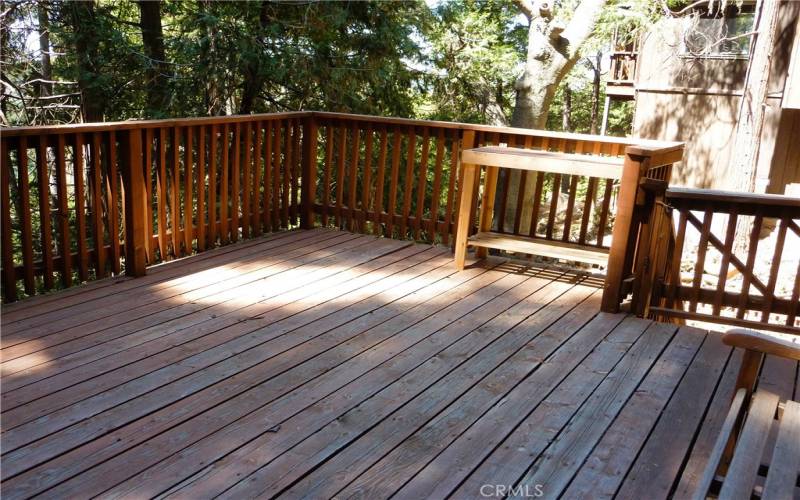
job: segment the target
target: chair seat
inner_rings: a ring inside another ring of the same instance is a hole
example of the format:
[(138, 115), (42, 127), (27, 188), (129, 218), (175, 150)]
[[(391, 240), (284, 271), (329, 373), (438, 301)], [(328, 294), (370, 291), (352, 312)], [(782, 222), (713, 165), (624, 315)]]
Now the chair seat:
[[(744, 424), (738, 437), (732, 458), (723, 475), (718, 475), (720, 462), (729, 439), (744, 411), (744, 391), (740, 390), (736, 395), (710, 458), (708, 466), (696, 498), (709, 498), (709, 492), (719, 491), (718, 499), (749, 499), (756, 496), (765, 499), (796, 499), (800, 493), (798, 478), (800, 474), (800, 403), (792, 401), (781, 402), (778, 396), (766, 390), (757, 390), (753, 395), (749, 409), (744, 417)], [(768, 465), (762, 464), (762, 457), (771, 457)], [(773, 442), (769, 439), (771, 435), (776, 437)]]

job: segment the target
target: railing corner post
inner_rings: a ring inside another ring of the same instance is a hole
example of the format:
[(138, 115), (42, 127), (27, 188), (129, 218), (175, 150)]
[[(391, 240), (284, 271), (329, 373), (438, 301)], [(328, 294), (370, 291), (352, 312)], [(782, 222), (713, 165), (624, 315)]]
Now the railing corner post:
[(124, 140), (125, 147), (123, 165), (123, 180), (125, 191), (125, 271), (128, 276), (139, 277), (146, 275), (146, 258), (145, 254), (147, 241), (146, 226), (146, 209), (147, 205), (144, 172), (142, 144), (142, 129), (135, 128), (127, 131)]
[(643, 159), (626, 151), (617, 202), (616, 218), (614, 223), (601, 305), (602, 312), (618, 313), (622, 299), (622, 289), (625, 276), (626, 262), (630, 261), (632, 252), (635, 247), (635, 237), (632, 233), (636, 228), (634, 222), (634, 212), (639, 189), (639, 183), (644, 166)]
[(314, 210), (316, 198), (317, 178), (317, 146), (318, 136), (316, 119), (313, 112), (304, 118), (303, 125), (302, 173), (301, 194), (301, 209), (300, 224), (302, 229), (312, 229), (315, 225), (315, 215)]

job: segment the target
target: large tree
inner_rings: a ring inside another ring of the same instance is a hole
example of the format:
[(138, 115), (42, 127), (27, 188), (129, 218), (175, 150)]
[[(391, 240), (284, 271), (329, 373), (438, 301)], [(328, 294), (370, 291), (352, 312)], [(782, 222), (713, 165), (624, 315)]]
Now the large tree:
[(607, 0), (582, 0), (577, 4), (569, 21), (564, 25), (554, 14), (552, 4), (547, 0), (514, 0), (529, 22), (527, 51), (524, 69), (515, 85), (516, 93), (516, 101), (512, 118), (512, 126), (531, 128), (545, 128), (549, 108), (560, 83), (580, 58), (582, 45), (593, 32)]

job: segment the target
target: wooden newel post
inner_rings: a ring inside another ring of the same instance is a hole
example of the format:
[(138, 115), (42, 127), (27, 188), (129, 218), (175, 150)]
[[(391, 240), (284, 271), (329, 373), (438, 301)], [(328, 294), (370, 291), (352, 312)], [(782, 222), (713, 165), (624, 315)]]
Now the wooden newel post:
[[(460, 199), (458, 213), (455, 244), (454, 247), (456, 268), (459, 270), (464, 270), (470, 227), (472, 222), (470, 216), (472, 212), (472, 206), (475, 201), (473, 197), (475, 186), (478, 181), (479, 167), (473, 164), (465, 164), (461, 163), (463, 184), (459, 187), (459, 193)], [(475, 137), (475, 132), (467, 129), (463, 134), (461, 151), (474, 147)]]
[(127, 275), (135, 277), (145, 276), (146, 272), (146, 257), (147, 229), (146, 212), (147, 202), (145, 185), (141, 129), (134, 129), (126, 132), (124, 140), (125, 149), (122, 164), (122, 174), (125, 192), (125, 271)]
[(635, 250), (637, 225), (634, 221), (640, 180), (646, 166), (644, 157), (630, 154), (626, 149), (623, 169), (617, 201), (616, 216), (612, 233), (612, 242), (610, 248), (603, 295), (600, 309), (605, 312), (618, 312), (621, 299), (623, 283), (628, 268)]
[(301, 208), (300, 223), (302, 229), (310, 229), (315, 226), (314, 213), (314, 207), (316, 200), (317, 176), (317, 149), (318, 133), (317, 124), (313, 114), (304, 118), (303, 127), (302, 171), (301, 198)]

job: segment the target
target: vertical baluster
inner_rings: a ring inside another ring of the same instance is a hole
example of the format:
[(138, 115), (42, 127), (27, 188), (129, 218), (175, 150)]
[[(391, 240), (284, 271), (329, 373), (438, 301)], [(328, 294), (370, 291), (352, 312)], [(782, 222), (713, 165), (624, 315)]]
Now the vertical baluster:
[(602, 247), (606, 230), (610, 207), (614, 184), (613, 179), (607, 179), (605, 185), (605, 190), (603, 196), (603, 200), (598, 227), (598, 232), (596, 246), (598, 247)]
[(299, 119), (292, 119), (292, 160), (290, 164), (292, 173), (291, 180), (291, 198), (292, 220), (292, 225), (296, 227), (299, 223), (300, 205), (300, 183), (301, 170), (300, 166), (302, 159), (302, 153), (300, 140), (301, 136), (301, 127)]
[(680, 210), (678, 229), (676, 233), (674, 246), (670, 264), (671, 276), (668, 277), (669, 283), (666, 295), (668, 307), (672, 309), (676, 309), (678, 304), (678, 291), (681, 286), (681, 265), (688, 218), (688, 211), (684, 210)]
[(529, 234), (532, 238), (536, 236), (538, 229), (539, 212), (541, 208), (541, 202), (544, 195), (544, 186), (545, 176), (544, 172), (538, 172), (534, 189), (533, 206), (531, 216), (531, 220)]
[(108, 148), (109, 152), (108, 159), (108, 166), (107, 189), (109, 193), (110, 217), (109, 229), (110, 235), (112, 262), (112, 269), (115, 274), (119, 274), (121, 270), (120, 226), (119, 224), (120, 218), (119, 202), (120, 198), (119, 175), (117, 164), (117, 151), (116, 134), (113, 130), (108, 133)]
[(334, 134), (334, 129), (329, 123), (325, 128), (325, 153), (322, 190), (323, 203), (322, 222), (322, 226), (327, 226), (329, 221), (329, 211), (331, 207), (331, 174), (333, 158)]
[(40, 228), (41, 232), (42, 248), (43, 276), (44, 287), (49, 290), (54, 287), (53, 275), (54, 271), (52, 236), (52, 225), (50, 193), (50, 180), (49, 167), (47, 159), (47, 143), (50, 136), (42, 135), (39, 138), (37, 153), (37, 172), (39, 192)]
[(152, 157), (154, 135), (152, 127), (145, 130), (144, 147), (144, 154), (145, 196), (147, 201), (145, 211), (146, 224), (145, 229), (147, 235), (146, 254), (147, 263), (152, 265), (155, 261), (155, 256), (156, 242), (154, 238), (153, 209), (152, 177), (153, 163), (153, 155)]
[(729, 266), (732, 254), (732, 249), (735, 238), (735, 232), (738, 219), (738, 206), (733, 205), (729, 214), (724, 245), (722, 251), (722, 257), (718, 274), (718, 281), (713, 304), (713, 314), (717, 316), (720, 312), (726, 284)]
[(98, 278), (105, 277), (107, 273), (106, 268), (105, 231), (104, 225), (103, 216), (102, 183), (102, 160), (101, 156), (102, 152), (101, 132), (92, 132), (91, 155), (91, 160), (92, 164), (91, 175), (91, 180), (92, 196), (91, 194), (93, 229), (92, 234), (94, 242), (95, 258), (95, 273)]
[(293, 145), (294, 147), (292, 121), (287, 119), (285, 123), (284, 148), (284, 163), (283, 208), (284, 226), (289, 227), (295, 224), (294, 199), (294, 194), (293, 163), (294, 154)]
[(372, 166), (373, 144), (373, 128), (371, 123), (367, 125), (365, 132), (365, 152), (364, 167), (362, 183), (362, 208), (360, 220), (361, 231), (366, 233), (366, 227), (367, 217), (371, 207), (372, 183)]
[(577, 192), (577, 187), (579, 176), (577, 175), (570, 175), (570, 188), (569, 195), (563, 228), (562, 241), (568, 242), (570, 238), (572, 221)]
[(18, 138), (18, 172), (21, 202), (21, 212), (19, 215), (21, 219), (21, 238), (23, 259), (24, 281), (25, 290), (26, 294), (31, 295), (35, 294), (35, 282), (33, 246), (32, 217), (32, 213), (30, 201), (30, 189), (28, 155), (28, 144), (27, 137), (22, 136)]
[(5, 302), (12, 302), (17, 300), (15, 265), (13, 256), (11, 204), (11, 197), (10, 193), (11, 185), (11, 180), (10, 176), (11, 166), (7, 141), (0, 141), (0, 158), (2, 165), (2, 173), (0, 176), (0, 182), (2, 190), (0, 197), (0, 212), (2, 212), (2, 263), (4, 295)]
[(231, 150), (232, 156), (231, 185), (230, 198), (231, 198), (230, 209), (231, 220), (230, 231), (230, 240), (234, 242), (238, 241), (240, 224), (240, 172), (241, 166), (240, 162), (241, 156), (241, 123), (237, 122), (234, 126), (233, 142)]
[(360, 132), (358, 126), (358, 122), (353, 122), (351, 129), (351, 139), (350, 143), (351, 147), (348, 177), (348, 199), (347, 203), (348, 211), (348, 218), (347, 226), (350, 231), (356, 231), (356, 222), (357, 198), (358, 170), (360, 151)]
[(770, 273), (763, 299), (764, 301), (761, 318), (761, 322), (766, 323), (769, 319), (769, 315), (775, 296), (775, 290), (777, 283), (777, 279), (778, 275), (789, 222), (791, 220), (785, 208), (780, 219), (777, 237), (773, 256), (770, 267)]
[(394, 128), (392, 132), (393, 136), (389, 193), (389, 197), (387, 209), (388, 216), (388, 220), (386, 236), (391, 238), (394, 237), (394, 221), (397, 208), (397, 195), (399, 180), (399, 165), (401, 144), (402, 136), (398, 128)]
[(690, 312), (696, 312), (700, 289), (702, 284), (702, 278), (707, 250), (709, 237), (713, 215), (713, 210), (710, 206), (705, 209), (703, 222), (695, 265), (693, 282), (692, 287), (692, 296), (690, 302)]
[(290, 227), (290, 207), (291, 201), (290, 197), (291, 183), (291, 164), (293, 152), (292, 149), (292, 130), (290, 120), (283, 121), (284, 127), (284, 137), (283, 175), (282, 179), (283, 183), (282, 190), (282, 225), (287, 228)]
[(193, 228), (193, 179), (195, 171), (193, 160), (193, 143), (194, 127), (189, 126), (185, 130), (184, 157), (184, 165), (183, 209), (183, 231), (184, 239), (183, 241), (185, 254), (188, 255), (192, 253)]
[(269, 120), (264, 123), (264, 161), (263, 192), (263, 203), (262, 222), (266, 231), (272, 231), (271, 205), (272, 173), (272, 121)]
[(404, 240), (407, 236), (406, 232), (410, 213), (412, 194), (412, 189), (414, 178), (414, 173), (416, 149), (416, 132), (414, 126), (410, 126), (407, 135), (406, 164), (406, 168), (404, 180), (402, 216), (401, 221), (399, 238)]
[(261, 194), (260, 184), (261, 182), (261, 152), (262, 121), (256, 121), (254, 129), (255, 139), (253, 148), (252, 189), (251, 207), (250, 211), (251, 215), (251, 223), (253, 236), (260, 236), (262, 231), (259, 214)]
[(737, 319), (743, 319), (747, 310), (747, 299), (749, 295), (749, 291), (755, 271), (755, 263), (763, 220), (761, 210), (757, 208), (749, 240), (748, 253), (747, 260), (743, 274), (743, 278), (740, 299), (738, 304)]
[(384, 210), (384, 204), (385, 166), (387, 155), (388, 142), (387, 129), (383, 124), (380, 129), (380, 140), (378, 160), (378, 167), (376, 180), (375, 197), (374, 234), (381, 235), (383, 231), (383, 226), (382, 222)]
[(423, 132), (420, 167), (417, 179), (417, 189), (416, 208), (414, 224), (414, 240), (419, 240), (421, 228), (427, 189), (427, 177), (430, 135), (430, 131), (428, 127), (424, 127)]
[(281, 164), (281, 140), (282, 122), (277, 120), (274, 124), (274, 144), (273, 167), (273, 208), (272, 212), (273, 218), (273, 226), (274, 230), (280, 229), (280, 186), (282, 185)]
[(223, 126), (222, 133), (221, 174), (220, 197), (220, 244), (225, 245), (230, 241), (229, 234), (229, 206), (228, 199), (229, 193), (230, 161), (230, 128), (227, 122)]
[[(514, 170), (505, 168), (493, 175), (499, 175), (502, 180), (502, 195), (497, 217), (498, 221), (497, 227), (498, 231), (502, 233), (506, 232), (507, 221), (506, 217), (508, 206), (511, 176), (515, 175)], [(492, 187), (495, 182), (489, 183), (487, 180), (483, 189), (496, 191), (496, 186)], [(516, 138), (512, 136), (507, 139), (509, 147), (516, 147)], [(497, 167), (487, 167), (486, 171), (488, 176), (493, 170), (497, 170)], [(486, 248), (480, 248), (477, 255), (482, 256), (486, 253)], [(500, 138), (494, 133), (495, 139), (492, 141), (495, 145), (500, 143)], [(490, 231), (492, 221), (490, 219), (484, 228)], [(491, 193), (489, 200), (494, 201), (496, 193)], [(493, 207), (487, 207), (489, 213), (493, 213)], [(514, 226), (512, 224), (512, 232)]]
[(251, 168), (252, 122), (248, 122), (243, 123), (244, 145), (244, 161), (242, 165), (242, 233), (244, 239), (250, 238), (250, 223), (252, 218), (251, 209)]
[(546, 230), (546, 239), (553, 239), (553, 234), (555, 222), (555, 218), (557, 211), (560, 193), (561, 177), (560, 173), (553, 174), (553, 176), (550, 208), (548, 218)]
[(587, 188), (583, 206), (583, 211), (581, 219), (581, 223), (578, 243), (582, 245), (586, 245), (586, 238), (588, 229), (588, 225), (593, 213), (593, 202), (596, 196), (597, 182), (597, 178), (591, 176), (588, 180)]
[(75, 205), (77, 232), (78, 260), (79, 268), (79, 278), (81, 282), (88, 281), (89, 258), (87, 242), (86, 219), (85, 213), (86, 203), (85, 195), (83, 137), (82, 133), (78, 133), (74, 135), (73, 150), (73, 166), (75, 197)]
[(459, 175), (459, 139), (460, 131), (454, 128), (451, 134), (450, 149), (450, 166), (448, 174), (448, 187), (445, 212), (445, 230), (443, 236), (443, 244), (448, 245), (453, 232), (453, 228), (452, 224), (454, 219), (458, 215), (454, 214), (455, 196), (455, 188), (457, 184)]
[[(794, 326), (795, 320), (797, 316), (798, 308), (800, 305), (800, 260), (798, 260), (798, 265), (795, 274), (795, 280), (793, 290), (789, 304), (788, 312), (785, 325), (789, 326)], [(800, 237), (800, 232), (795, 228), (795, 234)]]
[(343, 227), (342, 213), (344, 189), (345, 166), (346, 136), (346, 130), (342, 122), (338, 127), (337, 158), (336, 190), (336, 200), (335, 223), (338, 228)]
[(180, 137), (181, 131), (179, 126), (173, 127), (172, 142), (171, 146), (172, 150), (172, 171), (170, 205), (172, 248), (172, 255), (176, 258), (181, 256), (180, 247), (180, 148)]
[(169, 189), (167, 173), (167, 131), (163, 126), (159, 131), (158, 147), (159, 151), (157, 182), (156, 190), (157, 194), (158, 230), (158, 242), (160, 255), (162, 261), (168, 260), (169, 254), (169, 244), (167, 222), (167, 215), (168, 193)]
[(208, 183), (206, 179), (206, 126), (202, 125), (198, 127), (197, 166), (197, 208), (196, 212), (197, 222), (197, 239), (198, 251), (204, 251), (206, 247), (206, 236), (207, 230), (205, 200), (206, 187)]
[[(59, 229), (59, 252), (61, 259), (61, 276), (62, 286), (67, 287), (72, 286), (71, 249), (71, 243), (69, 223), (68, 204), (67, 179), (65, 155), (65, 138), (63, 134), (57, 135), (56, 160), (57, 198)], [(4, 189), (5, 191), (7, 183), (4, 183)]]
[(217, 238), (217, 224), (218, 220), (217, 201), (217, 155), (219, 135), (219, 129), (217, 124), (212, 124), (209, 136), (209, 161), (208, 204), (208, 245), (213, 248), (216, 244)]
[(437, 132), (436, 143), (436, 150), (431, 198), (430, 219), (428, 231), (429, 233), (429, 240), (432, 244), (436, 242), (436, 237), (439, 232), (439, 213), (441, 193), (442, 171), (443, 166), (445, 129), (440, 127)]

